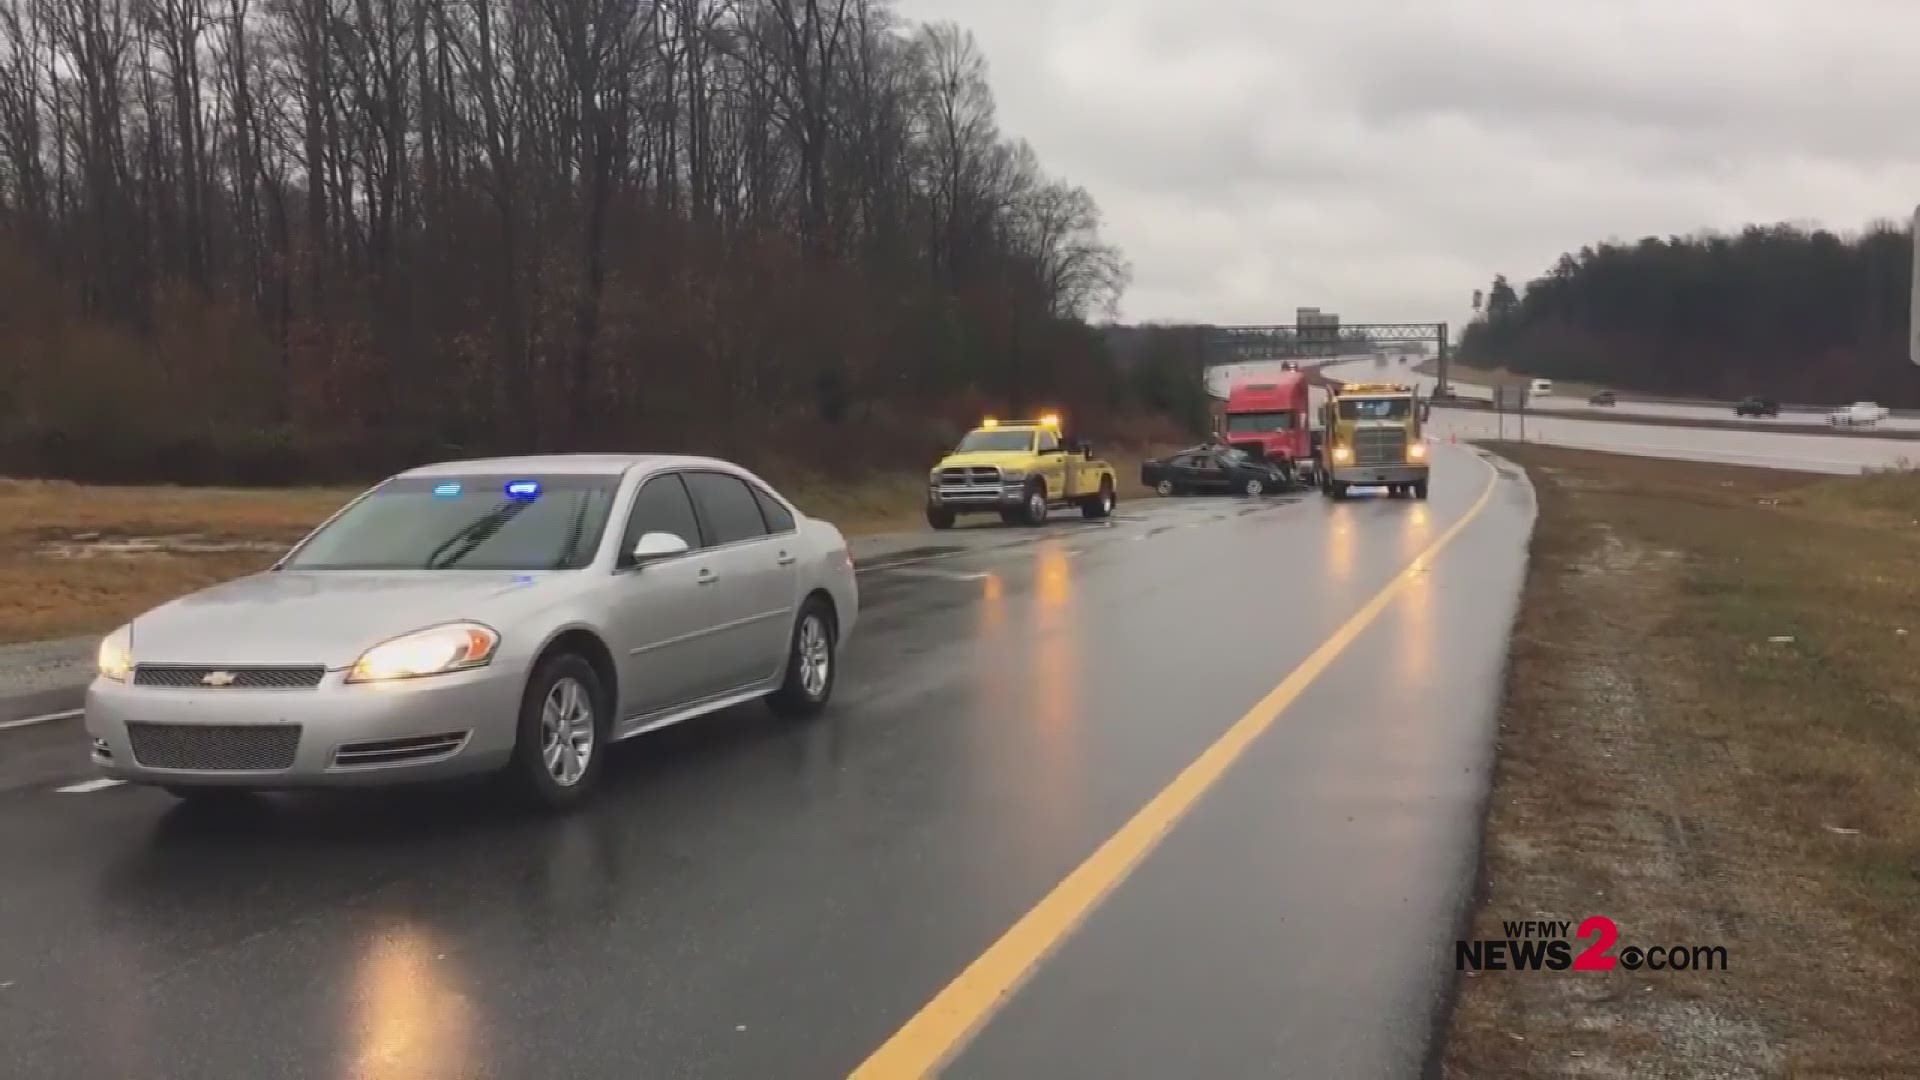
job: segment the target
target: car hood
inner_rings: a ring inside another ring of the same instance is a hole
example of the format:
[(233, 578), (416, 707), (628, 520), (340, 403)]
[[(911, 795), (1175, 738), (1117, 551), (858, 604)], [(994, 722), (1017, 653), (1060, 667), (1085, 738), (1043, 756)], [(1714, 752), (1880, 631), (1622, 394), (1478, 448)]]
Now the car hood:
[(1025, 468), (1031, 464), (1033, 455), (1025, 452), (993, 451), (975, 451), (951, 454), (941, 460), (937, 468), (980, 466), (992, 466), (1004, 469)]
[(494, 625), (514, 610), (535, 605), (538, 586), (553, 574), (468, 571), (269, 571), (217, 585), (169, 602), (138, 617), (132, 624), (133, 654), (137, 662), (221, 665), (325, 665), (333, 669), (348, 666), (370, 646), (417, 629), (468, 618)]

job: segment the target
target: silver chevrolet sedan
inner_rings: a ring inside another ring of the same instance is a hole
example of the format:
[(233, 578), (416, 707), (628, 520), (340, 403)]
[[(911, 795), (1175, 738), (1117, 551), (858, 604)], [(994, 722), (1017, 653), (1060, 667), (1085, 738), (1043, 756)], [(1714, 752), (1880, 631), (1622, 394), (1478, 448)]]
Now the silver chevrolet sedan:
[(673, 456), (558, 455), (442, 463), (393, 476), (347, 504), (266, 571), (184, 596), (141, 615), (104, 638), (84, 707), (94, 763), (110, 776), (196, 798), (248, 790), (377, 783), (495, 771), (538, 802), (557, 809), (577, 802), (592, 788), (608, 743), (760, 697), (781, 715), (808, 716), (828, 703), (837, 673), (838, 648), (856, 624), (859, 592), (845, 538), (832, 524), (808, 517), (751, 472), (721, 460)]

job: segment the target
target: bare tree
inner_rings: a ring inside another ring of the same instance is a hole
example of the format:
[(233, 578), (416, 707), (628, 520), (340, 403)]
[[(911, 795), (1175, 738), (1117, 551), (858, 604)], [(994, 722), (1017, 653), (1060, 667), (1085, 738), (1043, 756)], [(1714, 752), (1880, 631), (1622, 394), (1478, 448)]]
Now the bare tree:
[[(1031, 149), (1000, 134), (984, 57), (958, 26), (902, 27), (885, 0), (0, 0), (0, 261), (8, 280), (33, 280), (58, 304), (0, 300), (0, 325), (39, 341), (0, 404), (0, 466), (179, 476), (186, 460), (210, 474), (350, 474), (445, 451), (665, 442), (758, 454), (808, 425), (894, 417), (904, 444), (918, 445), (927, 411), (1046, 392), (1065, 402), (1103, 358), (1089, 336), (1061, 332), (1124, 288), (1126, 263), (1098, 238), (1099, 214), (1084, 190), (1049, 180)], [(83, 455), (60, 432), (100, 429), (101, 409), (143, 419)], [(83, 358), (91, 370), (126, 372), (77, 395), (67, 374)], [(799, 436), (808, 456), (831, 457), (837, 441)]]

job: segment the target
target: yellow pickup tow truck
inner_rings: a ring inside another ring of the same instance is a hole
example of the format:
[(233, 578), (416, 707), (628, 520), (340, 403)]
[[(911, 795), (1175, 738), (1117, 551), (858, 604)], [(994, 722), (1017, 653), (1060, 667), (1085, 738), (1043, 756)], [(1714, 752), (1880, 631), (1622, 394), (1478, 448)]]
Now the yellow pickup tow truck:
[(1422, 426), (1425, 411), (1412, 386), (1395, 383), (1347, 383), (1330, 393), (1322, 406), (1323, 435), (1319, 446), (1321, 491), (1335, 499), (1344, 499), (1350, 487), (1385, 486), (1392, 495), (1409, 494), (1420, 499), (1427, 499), (1430, 468)]
[(1087, 443), (1064, 440), (1058, 416), (1049, 414), (1033, 421), (1003, 422), (987, 417), (929, 472), (926, 519), (934, 529), (951, 529), (960, 513), (997, 511), (1004, 523), (1037, 526), (1045, 522), (1051, 509), (1077, 505), (1086, 519), (1110, 517), (1117, 503), (1115, 470), (1111, 464), (1095, 457)]

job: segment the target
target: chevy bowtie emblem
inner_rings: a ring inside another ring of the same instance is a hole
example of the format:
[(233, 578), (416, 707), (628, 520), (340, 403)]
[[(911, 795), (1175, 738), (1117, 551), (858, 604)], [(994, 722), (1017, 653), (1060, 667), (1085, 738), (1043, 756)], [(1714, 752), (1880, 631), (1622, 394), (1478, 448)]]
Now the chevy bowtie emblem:
[(206, 685), (214, 687), (223, 687), (232, 684), (236, 679), (235, 673), (227, 671), (213, 671), (202, 677), (201, 682)]

